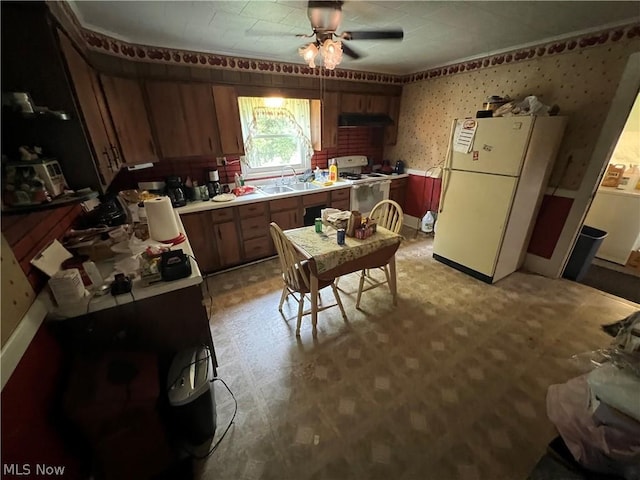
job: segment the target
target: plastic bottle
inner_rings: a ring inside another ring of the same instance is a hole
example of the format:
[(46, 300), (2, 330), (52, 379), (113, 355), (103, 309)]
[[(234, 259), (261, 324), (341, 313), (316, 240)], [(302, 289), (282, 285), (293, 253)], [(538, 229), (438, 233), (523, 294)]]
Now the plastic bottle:
[(238, 188), (241, 186), (240, 182), (240, 178), (238, 173), (235, 173), (234, 180), (235, 187)]
[(321, 180), (321, 172), (318, 166), (317, 165), (314, 171), (314, 180), (319, 181)]
[(329, 181), (334, 182), (338, 181), (338, 168), (335, 159), (331, 159), (329, 169)]
[(422, 219), (421, 222), (421, 230), (426, 233), (433, 233), (434, 229), (435, 219), (431, 211), (428, 211)]
[(147, 218), (146, 209), (144, 205), (144, 202), (139, 202), (138, 205), (138, 212), (139, 222), (142, 224), (147, 224), (148, 222)]
[(622, 176), (619, 184), (617, 188), (619, 189), (633, 191), (636, 187), (640, 178), (640, 169), (637, 164), (632, 164), (626, 168)]

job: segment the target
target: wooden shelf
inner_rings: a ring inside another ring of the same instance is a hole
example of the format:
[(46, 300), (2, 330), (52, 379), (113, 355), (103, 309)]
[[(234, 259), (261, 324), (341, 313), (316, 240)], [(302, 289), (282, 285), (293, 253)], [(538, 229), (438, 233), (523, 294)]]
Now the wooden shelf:
[(83, 202), (90, 199), (98, 197), (99, 193), (96, 191), (91, 191), (91, 192), (79, 194), (67, 194), (56, 198), (50, 202), (46, 202), (38, 204), (7, 206), (2, 206), (2, 214), (7, 215), (23, 214), (46, 210), (54, 209), (76, 203)]

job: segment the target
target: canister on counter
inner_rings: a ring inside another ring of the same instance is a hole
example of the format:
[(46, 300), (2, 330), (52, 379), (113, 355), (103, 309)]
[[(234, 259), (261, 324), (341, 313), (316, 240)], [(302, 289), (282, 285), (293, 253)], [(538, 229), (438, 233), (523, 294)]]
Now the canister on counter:
[(315, 218), (315, 232), (318, 233), (322, 233), (322, 218), (318, 217), (319, 218)]
[(337, 232), (337, 244), (340, 245), (344, 245), (346, 240), (346, 230), (344, 229), (338, 229)]

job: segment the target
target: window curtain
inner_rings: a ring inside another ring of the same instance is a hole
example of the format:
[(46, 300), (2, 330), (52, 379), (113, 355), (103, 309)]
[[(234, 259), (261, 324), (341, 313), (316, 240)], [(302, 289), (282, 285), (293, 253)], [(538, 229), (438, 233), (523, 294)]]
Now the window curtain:
[(300, 140), (306, 151), (309, 160), (313, 154), (313, 148), (311, 143), (310, 114), (310, 101), (303, 99), (284, 99), (282, 106), (278, 107), (269, 107), (265, 106), (265, 99), (260, 97), (239, 97), (238, 101), (240, 113), (243, 138), (244, 137), (245, 153), (250, 156), (254, 147), (252, 139), (257, 132), (256, 130), (257, 120), (262, 116), (277, 116), (285, 119), (289, 121), (293, 130)]

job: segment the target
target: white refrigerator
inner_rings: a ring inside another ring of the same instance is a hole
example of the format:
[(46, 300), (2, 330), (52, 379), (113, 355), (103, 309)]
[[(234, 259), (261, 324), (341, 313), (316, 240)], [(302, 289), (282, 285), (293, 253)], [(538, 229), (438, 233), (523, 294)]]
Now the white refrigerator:
[(517, 270), (522, 264), (536, 216), (566, 125), (566, 117), (544, 117), (526, 116), (454, 120), (450, 144), (445, 166), (433, 250), (435, 259), (487, 283), (493, 283)]

